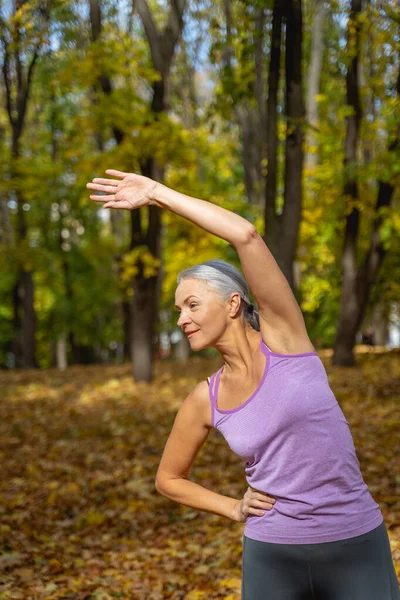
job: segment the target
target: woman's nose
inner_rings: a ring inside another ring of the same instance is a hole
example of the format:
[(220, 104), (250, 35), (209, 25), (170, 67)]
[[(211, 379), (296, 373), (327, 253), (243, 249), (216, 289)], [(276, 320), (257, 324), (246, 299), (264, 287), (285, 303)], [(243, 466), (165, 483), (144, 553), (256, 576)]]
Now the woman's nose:
[(177, 324), (180, 328), (181, 327), (185, 324), (189, 323), (190, 321), (189, 317), (188, 316), (185, 312), (181, 312), (177, 322)]

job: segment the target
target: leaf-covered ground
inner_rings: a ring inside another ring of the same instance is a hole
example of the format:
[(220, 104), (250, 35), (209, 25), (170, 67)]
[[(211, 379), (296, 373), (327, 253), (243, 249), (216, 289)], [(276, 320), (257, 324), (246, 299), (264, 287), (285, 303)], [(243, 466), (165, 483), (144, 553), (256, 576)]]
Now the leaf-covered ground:
[[(41, 371), (1, 372), (0, 431), (1, 443), (0, 522), (0, 599), (107, 600), (115, 598), (145, 600), (174, 599), (194, 600), (211, 599), (240, 600), (242, 524), (175, 504), (155, 492), (154, 479), (160, 456), (179, 405), (196, 383), (216, 370), (220, 362), (194, 358), (187, 367), (167, 361), (157, 364), (155, 381), (151, 385), (132, 382), (129, 365), (114, 367), (73, 367), (62, 373), (55, 370)], [(330, 383), (351, 426), (364, 478), (384, 514), (396, 568), (400, 576), (400, 479), (396, 462), (399, 443), (400, 353), (394, 352), (358, 354), (359, 367), (336, 370), (329, 366), (329, 355), (320, 353), (328, 372)], [(212, 431), (192, 470), (191, 477), (203, 485), (224, 494), (240, 498), (246, 489), (242, 465), (217, 432)]]

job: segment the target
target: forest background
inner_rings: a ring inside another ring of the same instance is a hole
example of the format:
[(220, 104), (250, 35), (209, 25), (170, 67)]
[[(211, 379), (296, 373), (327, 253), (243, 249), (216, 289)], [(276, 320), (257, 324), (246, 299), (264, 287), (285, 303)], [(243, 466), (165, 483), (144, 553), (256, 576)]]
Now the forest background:
[(181, 269), (213, 257), (239, 263), (232, 247), (175, 216), (154, 209), (129, 212), (103, 210), (89, 200), (85, 183), (110, 168), (143, 173), (185, 193), (209, 200), (240, 214), (257, 225), (300, 302), (311, 339), (318, 348), (334, 347), (333, 364), (354, 365), (353, 346), (373, 326), (376, 344), (387, 345), (389, 326), (398, 322), (400, 277), (399, 146), (399, 41), (400, 19), (397, 0), (298, 1), (150, 2), (146, 1), (3, 1), (0, 19), (1, 92), (0, 125), (0, 248), (0, 364), (4, 367), (30, 367), (133, 360), (134, 378), (151, 381), (153, 358), (169, 355), (186, 360), (191, 349), (179, 333), (173, 308), (176, 277)]
[[(109, 168), (145, 174), (178, 190), (236, 211), (257, 226), (300, 302), (310, 336), (327, 371), (330, 384), (350, 426), (363, 476), (386, 521), (396, 573), (400, 577), (400, 518), (398, 462), (399, 335), (400, 243), (400, 13), (397, 0), (180, 0), (162, 1), (148, 0), (0, 0), (0, 426), (2, 475), (0, 482), (0, 600), (168, 599), (173, 600), (239, 599), (243, 524), (178, 505), (156, 493), (154, 480), (161, 453), (179, 406), (195, 385), (220, 367), (220, 357), (211, 349), (191, 357), (186, 338), (180, 335), (173, 306), (177, 273), (190, 265), (219, 257), (239, 266), (237, 254), (229, 244), (156, 207), (132, 211), (107, 211), (90, 201), (85, 184)], [(204, 487), (240, 499), (247, 488), (242, 465), (218, 433), (213, 430), (190, 475)]]

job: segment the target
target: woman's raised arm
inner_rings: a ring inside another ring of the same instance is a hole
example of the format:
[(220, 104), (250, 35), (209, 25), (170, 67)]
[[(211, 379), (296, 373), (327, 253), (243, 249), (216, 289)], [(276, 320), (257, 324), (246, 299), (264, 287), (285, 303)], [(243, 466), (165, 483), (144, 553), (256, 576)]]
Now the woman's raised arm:
[(204, 200), (197, 199), (176, 191), (141, 175), (130, 174), (108, 169), (106, 173), (120, 178), (120, 180), (99, 178), (95, 178), (92, 182), (87, 184), (88, 189), (99, 191), (104, 195), (90, 195), (91, 200), (104, 203), (104, 208), (122, 208), (130, 210), (147, 205), (154, 205), (168, 210), (190, 221), (205, 230), (229, 242), (234, 246), (246, 238), (252, 228), (251, 224), (244, 218), (230, 211)]
[(107, 195), (90, 195), (91, 199), (104, 203), (105, 208), (124, 208), (130, 210), (146, 205), (157, 206), (168, 210), (186, 219), (205, 230), (225, 240), (234, 246), (238, 253), (244, 275), (257, 302), (260, 315), (260, 326), (262, 337), (273, 351), (285, 353), (300, 353), (314, 350), (307, 334), (302, 313), (286, 279), (268, 248), (252, 224), (242, 217), (211, 202), (191, 197), (171, 189), (146, 177), (108, 169), (106, 173), (119, 179), (105, 179), (95, 178), (92, 183), (86, 184), (89, 189), (99, 191)]

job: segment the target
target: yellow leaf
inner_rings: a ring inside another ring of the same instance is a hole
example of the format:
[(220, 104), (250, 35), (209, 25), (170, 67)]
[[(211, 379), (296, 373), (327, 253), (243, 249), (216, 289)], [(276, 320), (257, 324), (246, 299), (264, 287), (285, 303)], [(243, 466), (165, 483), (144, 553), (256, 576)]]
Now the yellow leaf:
[(205, 599), (205, 592), (204, 592), (200, 590), (193, 590), (184, 596), (184, 600), (202, 600), (204, 597)]
[(233, 578), (226, 580), (222, 580), (221, 583), (223, 585), (230, 588), (241, 588), (241, 579), (236, 577), (237, 578)]
[(78, 485), (72, 481), (62, 488), (63, 493), (64, 492), (70, 494), (75, 494), (79, 493), (80, 489)]
[(209, 572), (210, 568), (210, 566), (208, 565), (200, 565), (194, 569), (194, 573), (197, 574), (205, 574)]
[(47, 504), (51, 506), (55, 505), (57, 503), (58, 493), (55, 491), (48, 496), (47, 500)]

